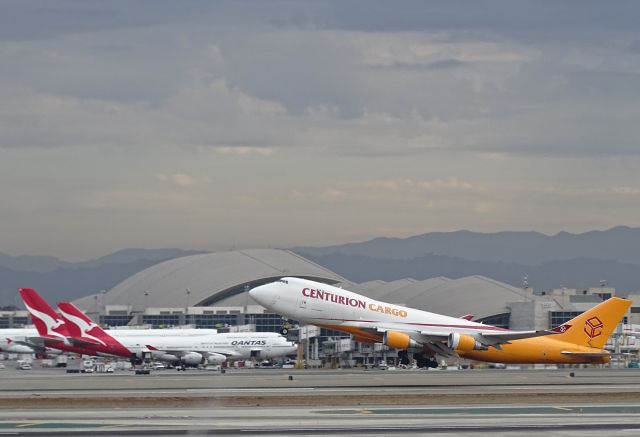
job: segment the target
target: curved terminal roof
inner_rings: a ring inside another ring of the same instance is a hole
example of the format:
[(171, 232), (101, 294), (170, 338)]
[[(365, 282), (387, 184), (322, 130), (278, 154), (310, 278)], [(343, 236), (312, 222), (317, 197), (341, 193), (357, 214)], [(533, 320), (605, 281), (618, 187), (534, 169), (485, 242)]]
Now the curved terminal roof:
[(362, 291), (362, 294), (372, 298), (423, 310), (453, 316), (459, 316), (469, 313), (474, 314), (474, 319), (478, 319), (509, 312), (508, 303), (525, 301), (527, 299), (524, 290), (483, 276), (470, 276), (457, 279), (451, 279), (443, 277), (432, 278), (421, 281), (394, 281), (378, 285), (378, 287)]
[(379, 280), (358, 284), (351, 283), (337, 274), (287, 250), (269, 249), (253, 249), (187, 256), (163, 262), (148, 268), (130, 277), (96, 300), (95, 295), (77, 299), (76, 304), (81, 308), (90, 309), (105, 305), (128, 306), (132, 312), (143, 311), (146, 307), (165, 308), (184, 308), (190, 306), (242, 307), (248, 305), (256, 305), (246, 293), (250, 288), (276, 280), (283, 276), (297, 276), (332, 284), (340, 283), (343, 288), (362, 294), (370, 298), (433, 312), (455, 316), (472, 313), (477, 319), (510, 312), (507, 304), (528, 300), (522, 289), (483, 276), (473, 276), (456, 279), (437, 277), (420, 281), (410, 278), (387, 282)]
[(357, 285), (353, 291), (363, 294), (371, 298), (379, 300), (383, 300), (382, 297), (387, 295), (391, 291), (397, 290), (418, 282), (417, 280), (410, 278), (406, 278), (388, 282), (380, 281), (373, 281)]
[(398, 281), (394, 281), (388, 285), (395, 284), (400, 287), (382, 287), (375, 289), (370, 297), (374, 297), (373, 294), (375, 294), (377, 299), (399, 304), (406, 305), (407, 301), (414, 297), (423, 295), (433, 288), (449, 283), (451, 279), (444, 277), (437, 277), (419, 281), (414, 280), (404, 285)]
[[(177, 258), (154, 265), (134, 275), (120, 283), (106, 293), (100, 299), (103, 305), (129, 305), (133, 311), (141, 311), (148, 307), (163, 307), (210, 306), (229, 298), (244, 293), (253, 287), (274, 281), (283, 276), (297, 276), (332, 284), (340, 282), (349, 283), (346, 279), (290, 251), (275, 249), (253, 249), (194, 255)], [(94, 295), (77, 300), (77, 306), (89, 308), (94, 304)], [(241, 305), (246, 305), (247, 297), (240, 297)]]

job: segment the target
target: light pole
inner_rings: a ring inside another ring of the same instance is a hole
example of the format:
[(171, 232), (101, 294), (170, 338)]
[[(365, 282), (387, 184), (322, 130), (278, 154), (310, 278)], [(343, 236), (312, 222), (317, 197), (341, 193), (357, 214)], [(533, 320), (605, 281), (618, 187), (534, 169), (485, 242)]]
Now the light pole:
[(189, 316), (188, 318), (190, 295), (191, 293), (189, 288), (187, 288), (185, 289), (186, 295), (186, 299), (185, 316), (184, 323), (185, 325), (189, 323)]
[(150, 290), (145, 290), (144, 293), (145, 299), (144, 306), (145, 306), (144, 310), (148, 309), (148, 297), (151, 292)]
[[(102, 304), (103, 315), (107, 316), (106, 305), (106, 297), (105, 299), (106, 289), (105, 291), (104, 289), (100, 291), (100, 293)], [(99, 319), (99, 314), (98, 317)]]

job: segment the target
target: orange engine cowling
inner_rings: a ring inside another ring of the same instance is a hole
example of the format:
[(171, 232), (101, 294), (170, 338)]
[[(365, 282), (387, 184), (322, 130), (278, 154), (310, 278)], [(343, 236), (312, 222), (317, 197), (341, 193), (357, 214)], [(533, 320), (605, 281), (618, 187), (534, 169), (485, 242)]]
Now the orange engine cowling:
[(450, 333), (447, 342), (448, 347), (454, 350), (461, 351), (483, 350), (487, 350), (487, 347), (481, 343), (474, 337), (470, 335), (463, 334), (457, 333)]
[(411, 347), (417, 347), (418, 343), (405, 333), (393, 331), (385, 331), (383, 341), (384, 344), (389, 347), (392, 348), (405, 350)]

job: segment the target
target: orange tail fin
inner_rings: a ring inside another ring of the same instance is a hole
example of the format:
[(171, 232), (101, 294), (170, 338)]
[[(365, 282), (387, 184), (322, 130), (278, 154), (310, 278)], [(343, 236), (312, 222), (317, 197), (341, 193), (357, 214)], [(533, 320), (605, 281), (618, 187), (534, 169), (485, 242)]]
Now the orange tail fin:
[(555, 331), (560, 333), (552, 337), (555, 339), (593, 348), (603, 348), (608, 339), (627, 312), (632, 302), (626, 299), (616, 297), (612, 297), (562, 325), (553, 329)]

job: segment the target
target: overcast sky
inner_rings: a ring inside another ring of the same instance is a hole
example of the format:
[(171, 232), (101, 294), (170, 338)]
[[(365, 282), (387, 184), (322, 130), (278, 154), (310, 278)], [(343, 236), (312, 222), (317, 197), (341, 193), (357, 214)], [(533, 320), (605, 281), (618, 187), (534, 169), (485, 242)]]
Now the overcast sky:
[(468, 229), (476, 231), (533, 230), (549, 233), (607, 228), (621, 224), (640, 227), (640, 2), (632, 1), (313, 1), (44, 1), (2, 0), (0, 10), (0, 251), (12, 254), (49, 254), (70, 260), (88, 259), (125, 247), (176, 247), (216, 250), (233, 248), (331, 244), (387, 236), (407, 236), (433, 231)]

